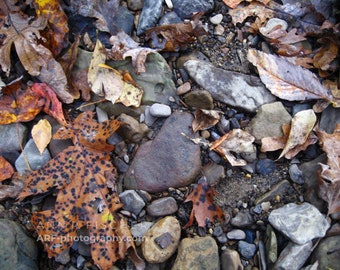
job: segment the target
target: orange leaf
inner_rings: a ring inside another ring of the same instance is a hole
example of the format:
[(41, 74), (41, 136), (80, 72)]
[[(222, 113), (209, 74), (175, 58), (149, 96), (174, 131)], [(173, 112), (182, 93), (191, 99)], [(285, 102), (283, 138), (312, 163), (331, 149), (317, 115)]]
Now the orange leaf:
[(49, 122), (45, 119), (41, 119), (37, 124), (33, 126), (31, 133), (32, 133), (32, 137), (40, 153), (41, 155), (45, 149), (50, 142), (50, 141), (52, 137), (52, 128)]
[(2, 181), (8, 179), (13, 175), (14, 171), (13, 167), (12, 166), (4, 157), (0, 156), (0, 181)]
[(208, 185), (204, 180), (202, 183), (198, 184), (196, 188), (189, 194), (185, 201), (185, 202), (192, 201), (193, 206), (188, 223), (183, 228), (187, 228), (192, 225), (195, 217), (199, 227), (205, 227), (207, 222), (213, 222), (217, 219), (224, 220), (225, 218), (223, 211), (219, 207), (214, 204), (213, 199), (214, 201), (215, 192), (213, 188)]

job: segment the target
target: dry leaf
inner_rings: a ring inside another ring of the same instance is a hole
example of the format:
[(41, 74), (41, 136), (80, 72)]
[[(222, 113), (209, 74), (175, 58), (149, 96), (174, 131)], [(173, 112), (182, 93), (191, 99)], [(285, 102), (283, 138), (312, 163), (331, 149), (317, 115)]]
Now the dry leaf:
[(0, 182), (4, 180), (8, 179), (13, 175), (14, 171), (14, 170), (11, 164), (2, 156), (0, 156)]
[(271, 92), (273, 94), (283, 99), (294, 101), (301, 101), (313, 99), (325, 99), (330, 101), (334, 104), (337, 102), (331, 94), (330, 91), (323, 86), (318, 79), (315, 74), (310, 71), (299, 66), (294, 65), (281, 57), (264, 53), (253, 49), (249, 49), (248, 54), (248, 60), (257, 67), (261, 80)]
[(214, 200), (215, 192), (213, 188), (208, 185), (206, 181), (201, 182), (203, 183), (198, 184), (196, 188), (188, 195), (185, 201), (186, 202), (192, 201), (193, 205), (192, 209), (188, 223), (183, 228), (187, 228), (192, 225), (195, 218), (199, 227), (206, 227), (207, 222), (213, 222), (217, 219), (224, 220), (225, 218), (223, 211), (219, 207), (214, 204)]
[(232, 166), (244, 166), (247, 164), (245, 160), (236, 158), (233, 153), (241, 154), (242, 153), (256, 153), (256, 149), (253, 143), (256, 138), (247, 132), (240, 129), (233, 129), (217, 140), (211, 145), (210, 150), (214, 150), (218, 153), (223, 157), (229, 161)]
[(221, 117), (221, 114), (222, 112), (214, 110), (199, 109), (195, 111), (195, 118), (192, 123), (192, 127), (194, 132), (196, 132), (199, 130), (204, 130), (209, 128), (217, 124), (219, 121)]
[(323, 45), (314, 56), (313, 59), (313, 63), (315, 67), (322, 70), (322, 71), (326, 71), (330, 69), (330, 65), (333, 60), (337, 57), (338, 53), (338, 45), (336, 41), (333, 37), (326, 37), (318, 39), (318, 43), (322, 44)]
[(32, 131), (31, 130), (32, 137), (41, 155), (47, 146), (49, 144), (52, 137), (52, 128), (49, 122), (45, 119), (41, 119), (37, 124), (33, 126)]
[[(223, 0), (224, 3), (228, 6), (233, 9), (237, 7), (240, 3), (244, 1), (245, 0)], [(260, 3), (266, 4), (272, 0), (257, 0), (257, 2), (262, 2)], [(251, 2), (253, 0), (246, 0), (247, 2)]]
[(12, 177), (10, 183), (11, 184), (6, 185), (0, 184), (0, 201), (4, 200), (8, 198), (16, 198), (25, 186), (25, 182), (24, 177), (15, 172)]

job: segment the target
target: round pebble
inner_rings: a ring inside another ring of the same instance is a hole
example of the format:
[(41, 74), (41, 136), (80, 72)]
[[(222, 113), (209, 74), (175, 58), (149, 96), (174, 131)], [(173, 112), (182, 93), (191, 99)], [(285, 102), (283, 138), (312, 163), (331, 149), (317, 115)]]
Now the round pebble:
[(235, 229), (227, 233), (227, 237), (230, 239), (237, 240), (242, 240), (246, 238), (246, 236), (245, 232), (239, 229)]
[(150, 112), (151, 116), (156, 117), (167, 117), (171, 115), (171, 108), (167, 105), (158, 103), (154, 103), (150, 108)]
[(190, 91), (191, 90), (191, 86), (190, 82), (185, 82), (184, 84), (180, 85), (177, 89), (176, 93), (178, 94), (176, 95), (181, 95), (186, 93)]
[(302, 185), (303, 183), (304, 185), (304, 181), (302, 172), (299, 168), (297, 164), (291, 164), (289, 168), (289, 174), (291, 179), (294, 183)]
[(251, 244), (245, 241), (239, 241), (238, 246), (238, 251), (240, 252), (241, 256), (245, 258), (246, 259), (250, 259), (255, 255), (256, 251), (256, 246), (255, 244)]
[(218, 14), (216, 15), (209, 18), (211, 19), (209, 19), (211, 23), (217, 25), (221, 23), (223, 18), (223, 15), (222, 14)]

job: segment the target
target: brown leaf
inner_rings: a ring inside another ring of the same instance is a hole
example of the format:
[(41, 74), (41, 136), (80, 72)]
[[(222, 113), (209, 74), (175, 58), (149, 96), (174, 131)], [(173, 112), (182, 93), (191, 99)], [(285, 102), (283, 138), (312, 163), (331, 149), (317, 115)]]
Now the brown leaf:
[(313, 63), (315, 67), (322, 70), (322, 71), (326, 71), (329, 70), (331, 62), (337, 57), (338, 53), (338, 45), (334, 38), (332, 37), (326, 37), (318, 39), (318, 43), (322, 44), (323, 45), (314, 56), (313, 59)]
[(31, 130), (32, 137), (41, 155), (47, 146), (49, 144), (52, 137), (52, 128), (49, 122), (45, 119), (41, 119), (37, 124), (33, 126), (32, 131)]
[(15, 172), (12, 177), (10, 184), (6, 185), (0, 184), (0, 201), (4, 200), (7, 198), (16, 198), (25, 186), (25, 182), (24, 177)]
[(8, 179), (13, 175), (14, 171), (14, 170), (11, 164), (2, 156), (0, 156), (0, 182), (4, 180)]
[(225, 216), (223, 212), (219, 207), (214, 204), (214, 200), (215, 192), (213, 188), (206, 183), (206, 181), (204, 181), (198, 185), (187, 197), (185, 201), (186, 202), (192, 201), (193, 205), (192, 209), (188, 223), (183, 228), (187, 228), (192, 225), (195, 218), (199, 227), (206, 227), (207, 222), (213, 222), (218, 219), (220, 220), (224, 220)]
[[(224, 3), (228, 6), (233, 9), (237, 7), (242, 1), (245, 1), (243, 0), (223, 0)], [(262, 2), (260, 3), (266, 4), (272, 0), (257, 0), (257, 2)], [(247, 0), (247, 2), (251, 2), (253, 0)]]
[(109, 189), (106, 184), (107, 178), (112, 180), (118, 176), (108, 177), (108, 175), (113, 174), (115, 170), (110, 160), (110, 152), (114, 147), (106, 143), (107, 138), (119, 128), (121, 122), (114, 120), (110, 120), (97, 124), (93, 119), (95, 113), (87, 112), (78, 116), (73, 123), (58, 130), (54, 137), (58, 139), (72, 139), (74, 144), (66, 149), (38, 170), (33, 172), (27, 179), (27, 185), (18, 197), (19, 201), (28, 196), (46, 192), (54, 188), (59, 189), (55, 209), (39, 212), (35, 212), (32, 217), (32, 224), (36, 230), (49, 256), (53, 257), (72, 245), (78, 230), (85, 225), (89, 230), (91, 241), (91, 254), (95, 263), (102, 269), (110, 269), (114, 262), (125, 257), (127, 251), (132, 249), (135, 254), (135, 248), (126, 220), (115, 212), (122, 207), (116, 189)]
[(295, 101), (301, 101), (313, 99), (325, 99), (334, 103), (334, 99), (329, 90), (322, 86), (315, 74), (301, 67), (292, 64), (283, 58), (252, 49), (249, 49), (248, 54), (248, 60), (257, 67), (261, 80), (272, 93), (273, 94), (283, 99)]
[[(328, 206), (328, 214), (332, 214), (335, 213), (340, 212), (340, 178), (336, 181), (331, 182), (324, 179), (320, 175), (319, 180), (319, 193), (318, 193), (321, 198), (327, 202)], [(322, 167), (322, 172), (320, 173), (324, 174), (324, 171), (328, 171), (329, 167), (321, 163)], [(338, 177), (340, 177), (340, 174), (338, 170)]]
[(194, 132), (196, 132), (199, 130), (204, 130), (209, 128), (217, 124), (221, 117), (221, 113), (220, 111), (212, 110), (199, 109), (195, 111), (195, 118), (192, 123), (192, 127)]
[(25, 17), (20, 13), (12, 13), (7, 16), (10, 18), (9, 26), (5, 26), (0, 29), (0, 35), (5, 35), (6, 37), (0, 49), (0, 56), (1, 62), (0, 62), (2, 69), (6, 74), (8, 76), (10, 72), (11, 64), (10, 54), (12, 45), (14, 44), (17, 54), (23, 66), (28, 72), (30, 75), (35, 76), (39, 75), (41, 67), (46, 65), (45, 59), (36, 51), (37, 41), (41, 36), (39, 31), (45, 28), (47, 23), (46, 18), (40, 17), (32, 21), (29, 17)]
[(256, 149), (253, 143), (256, 138), (247, 132), (240, 129), (234, 129), (227, 133), (217, 140), (211, 145), (210, 150), (214, 150), (218, 153), (223, 157), (229, 161), (232, 166), (244, 166), (247, 164), (245, 160), (237, 158), (232, 153), (242, 154), (240, 153), (256, 153)]

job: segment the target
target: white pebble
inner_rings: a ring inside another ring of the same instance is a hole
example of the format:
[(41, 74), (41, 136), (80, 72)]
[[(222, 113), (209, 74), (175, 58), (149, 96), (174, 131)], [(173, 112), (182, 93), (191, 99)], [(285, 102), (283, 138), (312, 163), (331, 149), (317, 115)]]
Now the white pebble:
[(150, 108), (150, 114), (154, 117), (166, 117), (171, 115), (171, 108), (167, 105), (158, 103), (154, 103)]
[(171, 0), (165, 0), (165, 2), (167, 6), (169, 9), (173, 9), (173, 4)]
[(210, 17), (210, 21), (211, 23), (216, 25), (221, 23), (223, 18), (223, 15), (222, 14), (218, 14), (212, 17)]

